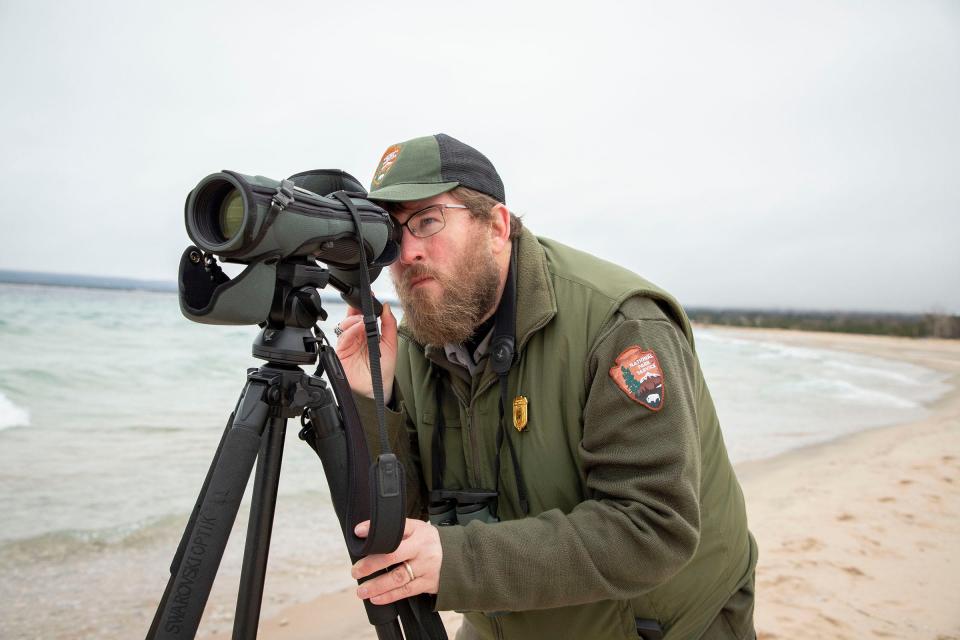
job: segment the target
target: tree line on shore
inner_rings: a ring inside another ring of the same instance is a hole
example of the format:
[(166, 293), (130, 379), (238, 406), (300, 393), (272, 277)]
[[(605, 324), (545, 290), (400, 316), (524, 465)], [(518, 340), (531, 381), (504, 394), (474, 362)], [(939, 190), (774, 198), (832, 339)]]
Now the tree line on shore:
[(926, 337), (960, 339), (960, 316), (941, 313), (909, 314), (887, 313), (849, 312), (781, 311), (689, 308), (687, 312), (692, 321), (707, 324), (730, 326), (803, 330), (899, 336), (921, 338)]

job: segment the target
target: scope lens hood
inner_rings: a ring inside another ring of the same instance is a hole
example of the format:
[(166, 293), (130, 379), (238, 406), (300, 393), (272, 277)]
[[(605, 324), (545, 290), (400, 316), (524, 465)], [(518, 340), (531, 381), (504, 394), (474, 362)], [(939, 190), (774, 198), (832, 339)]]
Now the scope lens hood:
[(251, 224), (252, 212), (255, 206), (254, 195), (247, 181), (239, 179), (238, 174), (228, 171), (223, 171), (206, 176), (188, 195), (185, 205), (185, 223), (188, 234), (193, 241), (205, 251), (211, 253), (228, 253), (243, 246), (250, 240), (252, 235)]

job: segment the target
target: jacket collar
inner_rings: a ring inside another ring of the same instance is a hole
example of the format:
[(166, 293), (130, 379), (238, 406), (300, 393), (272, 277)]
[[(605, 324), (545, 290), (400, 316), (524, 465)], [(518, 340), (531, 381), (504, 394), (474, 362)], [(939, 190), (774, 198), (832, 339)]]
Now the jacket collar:
[(514, 246), (518, 250), (517, 271), (517, 308), (516, 312), (517, 346), (518, 351), (522, 350), (532, 335), (547, 324), (557, 313), (556, 295), (548, 267), (544, 250), (532, 232), (524, 227)]

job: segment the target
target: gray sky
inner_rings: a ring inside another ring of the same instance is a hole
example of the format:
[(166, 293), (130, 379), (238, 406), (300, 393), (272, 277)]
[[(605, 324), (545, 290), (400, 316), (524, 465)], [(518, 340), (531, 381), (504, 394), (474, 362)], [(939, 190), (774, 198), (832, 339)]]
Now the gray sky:
[(478, 148), (496, 164), (506, 185), (508, 203), (532, 230), (621, 263), (672, 291), (685, 305), (828, 309), (960, 312), (960, 6), (958, 2), (513, 3), (403, 2), (64, 2), (0, 0), (0, 268), (173, 280), (186, 237), (181, 212), (186, 192), (207, 174), (224, 168), (278, 178), (309, 168), (340, 167), (366, 182), (388, 144), (442, 131)]

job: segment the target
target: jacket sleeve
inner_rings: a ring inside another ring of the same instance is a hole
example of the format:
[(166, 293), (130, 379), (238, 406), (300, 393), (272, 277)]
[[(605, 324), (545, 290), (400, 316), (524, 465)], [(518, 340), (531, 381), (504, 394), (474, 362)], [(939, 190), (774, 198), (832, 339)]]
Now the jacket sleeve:
[[(396, 408), (386, 407), (385, 424), (391, 449), (403, 466), (405, 478), (406, 515), (411, 518), (426, 519), (427, 511), (426, 488), (420, 472), (419, 451), (417, 433), (405, 410), (399, 389), (395, 384), (391, 404)], [(353, 395), (372, 459), (376, 459), (381, 450), (375, 403), (373, 399), (353, 393)]]
[[(697, 361), (685, 337), (666, 316), (639, 313), (652, 304), (651, 300), (626, 302), (597, 338), (587, 365), (587, 397), (584, 408), (579, 463), (590, 497), (565, 514), (557, 508), (524, 519), (494, 524), (472, 523), (465, 527), (440, 527), (443, 556), (437, 609), (493, 611), (539, 609), (634, 597), (666, 581), (688, 562), (698, 546), (700, 521), (699, 502), (700, 462), (699, 433), (696, 411)], [(609, 373), (621, 352), (635, 346), (655, 352), (663, 373), (664, 387), (661, 406), (655, 412), (627, 395)]]

